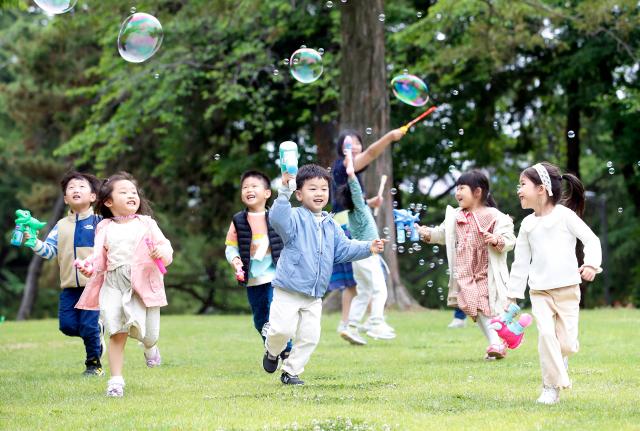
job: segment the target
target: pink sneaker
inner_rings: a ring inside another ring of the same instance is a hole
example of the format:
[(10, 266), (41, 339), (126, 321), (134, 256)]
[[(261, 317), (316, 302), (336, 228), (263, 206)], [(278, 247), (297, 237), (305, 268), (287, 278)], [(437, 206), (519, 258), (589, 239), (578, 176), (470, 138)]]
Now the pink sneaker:
[(492, 344), (487, 348), (486, 353), (488, 358), (489, 357), (497, 359), (502, 359), (506, 357), (507, 351), (506, 346), (503, 344)]
[(152, 368), (157, 367), (161, 365), (161, 356), (159, 350), (157, 346), (155, 346), (153, 352), (149, 356), (145, 351), (144, 355), (146, 362), (147, 367)]

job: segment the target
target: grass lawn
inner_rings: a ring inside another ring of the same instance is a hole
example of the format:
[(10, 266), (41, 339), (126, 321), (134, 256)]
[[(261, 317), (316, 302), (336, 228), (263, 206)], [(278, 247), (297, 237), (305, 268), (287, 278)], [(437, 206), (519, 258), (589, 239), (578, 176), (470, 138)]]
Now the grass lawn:
[(452, 429), (529, 430), (640, 429), (640, 346), (639, 337), (640, 310), (591, 310), (581, 313), (581, 351), (569, 363), (574, 388), (561, 394), (561, 404), (541, 407), (534, 402), (541, 391), (535, 328), (529, 328), (524, 344), (502, 361), (490, 363), (483, 361), (484, 339), (474, 324), (459, 330), (446, 329), (452, 312), (392, 313), (388, 319), (399, 335), (394, 341), (370, 341), (368, 346), (352, 347), (336, 335), (337, 315), (323, 316), (323, 337), (303, 376), (305, 387), (282, 387), (278, 374), (268, 375), (261, 368), (262, 348), (249, 316), (163, 316), (160, 343), (164, 364), (158, 369), (146, 369), (141, 349), (131, 339), (127, 347), (125, 370), (126, 387), (124, 399), (107, 399), (104, 394), (107, 378), (82, 378), (84, 349), (80, 339), (65, 337), (57, 330), (57, 320), (0, 324), (0, 429), (204, 429), (219, 430), (437, 430)]

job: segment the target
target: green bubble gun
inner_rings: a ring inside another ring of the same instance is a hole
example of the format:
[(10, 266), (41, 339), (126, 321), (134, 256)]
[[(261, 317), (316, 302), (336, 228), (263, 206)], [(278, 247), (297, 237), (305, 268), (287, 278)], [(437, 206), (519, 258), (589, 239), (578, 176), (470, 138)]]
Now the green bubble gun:
[(20, 210), (20, 209), (15, 212), (16, 217), (15, 222), (16, 227), (11, 241), (11, 245), (20, 246), (25, 232), (29, 233), (30, 238), (23, 244), (27, 247), (32, 248), (36, 245), (37, 239), (37, 231), (46, 226), (46, 222), (42, 222), (32, 216), (29, 210)]

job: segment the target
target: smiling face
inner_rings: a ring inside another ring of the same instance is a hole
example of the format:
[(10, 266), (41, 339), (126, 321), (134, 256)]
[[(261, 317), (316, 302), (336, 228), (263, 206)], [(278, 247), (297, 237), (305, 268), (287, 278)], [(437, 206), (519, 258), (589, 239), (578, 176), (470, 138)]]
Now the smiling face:
[(271, 195), (271, 189), (266, 186), (264, 179), (257, 177), (248, 176), (242, 183), (241, 192), (241, 198), (244, 205), (252, 212), (260, 212), (265, 210), (266, 203)]
[(546, 191), (542, 185), (535, 185), (526, 175), (521, 175), (520, 178), (517, 192), (522, 209), (533, 209), (537, 212), (546, 202)]
[(295, 191), (297, 200), (301, 202), (304, 207), (315, 213), (321, 212), (323, 208), (327, 205), (329, 198), (329, 182), (324, 178), (317, 177), (306, 179), (300, 190)]
[(96, 194), (92, 191), (91, 184), (86, 179), (76, 178), (72, 178), (68, 183), (65, 190), (64, 198), (64, 202), (69, 205), (72, 211), (76, 213), (80, 213), (86, 211), (96, 199)]
[(473, 192), (468, 185), (462, 184), (457, 186), (455, 194), (455, 197), (459, 204), (460, 208), (464, 209), (469, 210), (473, 209), (481, 205), (482, 189), (478, 186)]
[(138, 194), (137, 188), (130, 180), (117, 180), (113, 186), (113, 190), (109, 198), (105, 201), (105, 205), (109, 208), (114, 216), (118, 217), (127, 216), (135, 214), (140, 206), (140, 198)]

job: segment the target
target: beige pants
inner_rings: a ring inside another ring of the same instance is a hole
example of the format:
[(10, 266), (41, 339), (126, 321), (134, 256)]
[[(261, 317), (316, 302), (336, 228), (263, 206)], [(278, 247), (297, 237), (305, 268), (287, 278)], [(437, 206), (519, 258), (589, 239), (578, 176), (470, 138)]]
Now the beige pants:
[(532, 313), (535, 318), (539, 335), (539, 341), (538, 346), (543, 382), (545, 386), (557, 388), (567, 388), (572, 386), (562, 357), (567, 357), (579, 351), (578, 334), (579, 306), (581, 293), (578, 285), (564, 287), (542, 291), (530, 290), (530, 297), (532, 305)]
[(293, 345), (289, 357), (283, 362), (282, 370), (292, 375), (299, 375), (304, 371), (304, 367), (309, 360), (320, 339), (321, 327), (320, 323), (321, 319), (322, 305), (321, 299), (274, 287), (269, 319), (270, 326), (266, 336), (265, 347), (272, 356), (278, 356), (285, 348), (289, 339), (293, 339)]

